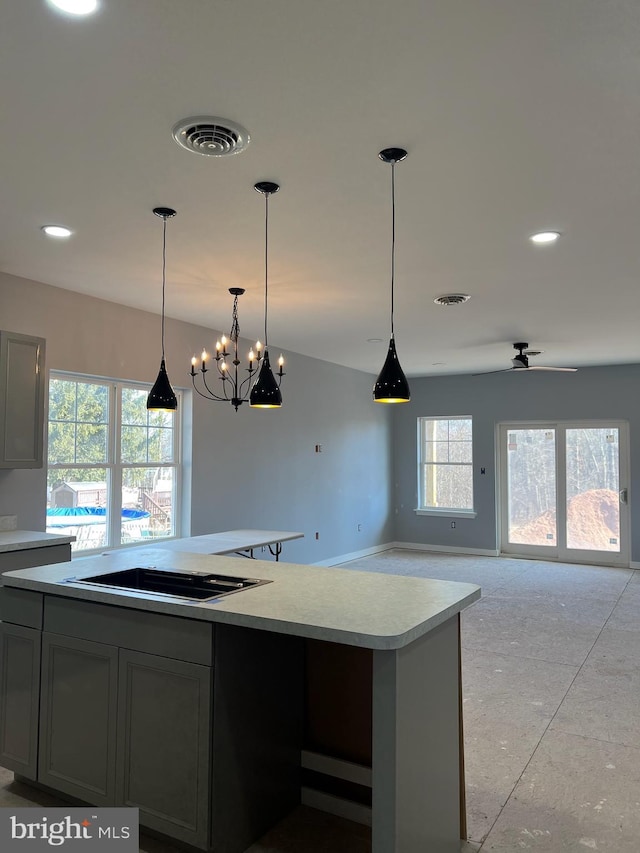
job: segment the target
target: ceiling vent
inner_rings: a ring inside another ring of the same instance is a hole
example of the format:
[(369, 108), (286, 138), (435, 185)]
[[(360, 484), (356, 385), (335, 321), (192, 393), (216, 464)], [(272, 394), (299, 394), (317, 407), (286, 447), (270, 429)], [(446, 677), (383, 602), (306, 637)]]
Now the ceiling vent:
[(208, 116), (197, 116), (182, 120), (174, 126), (172, 132), (174, 140), (182, 147), (189, 151), (205, 156), (220, 157), (239, 153), (247, 147), (250, 141), (250, 137), (248, 131), (240, 125), (227, 119)]
[(470, 299), (470, 295), (461, 293), (456, 293), (452, 294), (447, 294), (436, 297), (434, 301), (436, 304), (444, 306), (449, 306), (462, 304), (466, 302)]

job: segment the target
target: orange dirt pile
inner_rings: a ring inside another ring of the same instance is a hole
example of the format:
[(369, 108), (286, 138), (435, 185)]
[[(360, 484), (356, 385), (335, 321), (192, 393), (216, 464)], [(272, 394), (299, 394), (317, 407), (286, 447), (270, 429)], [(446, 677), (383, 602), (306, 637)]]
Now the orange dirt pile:
[[(567, 544), (569, 548), (593, 550), (612, 551), (619, 551), (619, 500), (617, 492), (607, 489), (593, 489), (577, 495), (570, 499), (567, 506), (567, 517), (568, 523)], [(513, 543), (551, 546), (556, 544), (555, 529), (555, 510), (548, 510), (533, 520), (511, 531), (509, 539)], [(548, 534), (553, 534), (553, 538), (548, 538)]]

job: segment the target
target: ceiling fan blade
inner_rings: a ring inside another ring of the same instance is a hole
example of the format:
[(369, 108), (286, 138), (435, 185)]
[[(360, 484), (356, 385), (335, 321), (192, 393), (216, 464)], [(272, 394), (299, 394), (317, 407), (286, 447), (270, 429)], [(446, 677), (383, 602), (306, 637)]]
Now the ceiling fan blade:
[(508, 368), (506, 369), (497, 370), (493, 371), (490, 371), (482, 373), (477, 373), (471, 375), (473, 376), (479, 376), (488, 375), (505, 372), (510, 372), (516, 369), (514, 368)]
[(548, 367), (546, 366), (529, 366), (528, 370), (541, 371), (566, 372), (576, 372), (577, 368)]

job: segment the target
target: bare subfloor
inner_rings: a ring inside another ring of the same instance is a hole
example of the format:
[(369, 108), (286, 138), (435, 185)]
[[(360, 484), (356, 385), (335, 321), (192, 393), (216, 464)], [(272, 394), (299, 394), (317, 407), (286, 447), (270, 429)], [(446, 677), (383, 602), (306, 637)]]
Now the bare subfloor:
[[(510, 853), (524, 849), (546, 853), (585, 853), (590, 850), (629, 853), (640, 851), (640, 571), (503, 558), (463, 557), (397, 549), (345, 564), (341, 568), (473, 582), (482, 586), (483, 598), (463, 614), (463, 670), (469, 840), (463, 851)], [(253, 846), (246, 853), (370, 853), (370, 840), (366, 828), (302, 807)], [(12, 780), (14, 775), (0, 768), (0, 807), (61, 802)], [(145, 853), (173, 853), (179, 848), (142, 835), (139, 849)]]

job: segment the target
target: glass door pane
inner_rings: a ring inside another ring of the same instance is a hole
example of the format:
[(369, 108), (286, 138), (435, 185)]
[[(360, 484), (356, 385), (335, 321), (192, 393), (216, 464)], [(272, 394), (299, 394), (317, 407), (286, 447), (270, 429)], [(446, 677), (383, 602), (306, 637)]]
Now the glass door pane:
[(615, 427), (596, 428), (566, 428), (566, 548), (587, 551), (620, 552), (620, 466), (619, 462), (620, 440), (619, 429)]
[(509, 428), (507, 436), (507, 483), (508, 493), (507, 526), (508, 543), (523, 545), (557, 547), (556, 512), (556, 429), (543, 427), (522, 429)]

